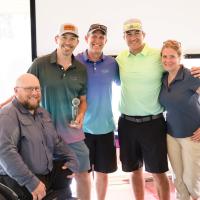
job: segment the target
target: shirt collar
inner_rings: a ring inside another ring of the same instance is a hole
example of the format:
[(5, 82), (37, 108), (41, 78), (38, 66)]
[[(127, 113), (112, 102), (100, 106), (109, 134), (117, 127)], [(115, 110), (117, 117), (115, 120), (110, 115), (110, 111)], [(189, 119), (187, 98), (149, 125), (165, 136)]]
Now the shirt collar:
[[(56, 50), (52, 52), (50, 56), (50, 63), (55, 64), (57, 64), (57, 50)], [(71, 64), (70, 68), (75, 68), (76, 66), (75, 62), (76, 63), (75, 57), (72, 53), (72, 66)]]
[(50, 56), (50, 63), (57, 63), (57, 50), (56, 50), (52, 52)]
[[(144, 56), (148, 55), (150, 47), (149, 49), (149, 47), (146, 43), (145, 44), (141, 52), (135, 55), (135, 56), (139, 55), (143, 55)], [(133, 55), (129, 50), (127, 53), (127, 57), (129, 57), (129, 56)]]
[[(88, 50), (87, 50), (83, 52), (83, 58), (85, 62), (90, 62), (94, 63), (94, 61), (91, 61), (88, 56)], [(102, 52), (101, 58), (97, 61), (96, 62), (96, 63), (103, 62), (105, 60), (105, 56)]]
[[(174, 78), (173, 82), (181, 80), (185, 79), (184, 78), (184, 67), (182, 64), (178, 71), (175, 78)], [(166, 71), (163, 77), (163, 81), (162, 81), (166, 87), (168, 84), (168, 79), (167, 81), (169, 73), (167, 72)]]
[[(13, 105), (18, 108), (19, 111), (24, 114), (32, 114), (29, 112), (30, 111), (26, 109), (17, 99), (18, 98), (14, 98), (12, 101)], [(37, 115), (40, 114), (38, 115), (42, 114), (42, 112), (40, 108), (40, 107), (36, 109), (35, 114), (36, 115)]]
[(183, 65), (181, 65), (178, 71), (174, 80), (176, 81), (177, 80), (183, 80), (184, 78), (184, 69)]

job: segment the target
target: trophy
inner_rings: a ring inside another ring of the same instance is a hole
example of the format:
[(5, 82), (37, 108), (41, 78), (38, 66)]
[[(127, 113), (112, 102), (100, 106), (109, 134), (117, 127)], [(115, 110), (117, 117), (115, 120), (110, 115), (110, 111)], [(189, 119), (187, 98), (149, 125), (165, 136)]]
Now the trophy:
[(70, 127), (79, 128), (79, 124), (75, 123), (77, 122), (75, 121), (78, 114), (79, 109), (80, 99), (78, 98), (73, 98), (72, 101), (72, 121), (70, 123)]

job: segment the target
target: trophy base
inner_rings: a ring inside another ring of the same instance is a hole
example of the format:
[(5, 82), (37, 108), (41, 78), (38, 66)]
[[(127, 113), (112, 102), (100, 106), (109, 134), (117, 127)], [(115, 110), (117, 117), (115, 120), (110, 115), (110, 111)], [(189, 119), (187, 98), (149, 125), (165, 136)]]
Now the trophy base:
[(74, 121), (70, 121), (72, 122), (68, 125), (72, 128), (80, 128), (80, 125)]

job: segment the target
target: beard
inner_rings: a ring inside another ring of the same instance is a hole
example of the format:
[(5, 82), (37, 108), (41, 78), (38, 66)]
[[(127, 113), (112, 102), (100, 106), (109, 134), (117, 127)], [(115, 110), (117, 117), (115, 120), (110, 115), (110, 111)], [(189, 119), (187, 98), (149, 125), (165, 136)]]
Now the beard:
[(27, 101), (21, 104), (28, 110), (34, 110), (35, 111), (39, 106), (40, 101), (39, 101), (35, 104), (31, 104)]

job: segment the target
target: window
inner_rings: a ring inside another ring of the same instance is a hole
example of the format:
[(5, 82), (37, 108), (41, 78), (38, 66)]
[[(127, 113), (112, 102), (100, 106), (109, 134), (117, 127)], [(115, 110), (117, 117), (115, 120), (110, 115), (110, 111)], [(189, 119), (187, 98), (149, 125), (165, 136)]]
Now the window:
[(0, 103), (4, 101), (12, 95), (13, 95), (13, 86), (14, 88), (16, 78), (21, 74), (26, 72), (32, 61), (31, 56), (31, 37), (30, 14), (30, 2), (26, 0), (7, 0), (1, 2), (0, 13), (0, 50), (1, 62), (0, 66), (1, 71), (0, 76), (0, 89), (1, 93), (0, 98)]

